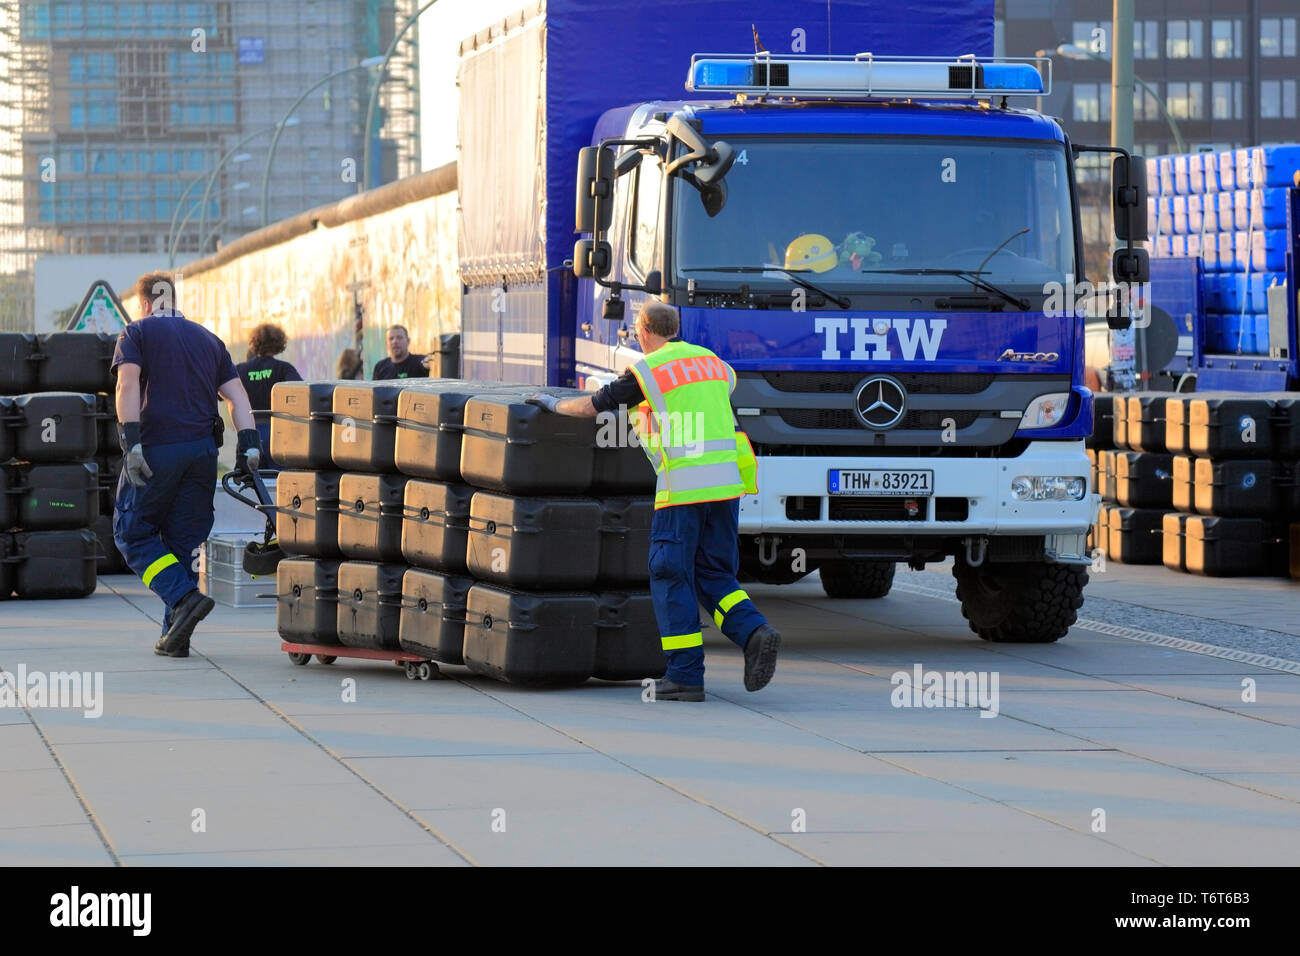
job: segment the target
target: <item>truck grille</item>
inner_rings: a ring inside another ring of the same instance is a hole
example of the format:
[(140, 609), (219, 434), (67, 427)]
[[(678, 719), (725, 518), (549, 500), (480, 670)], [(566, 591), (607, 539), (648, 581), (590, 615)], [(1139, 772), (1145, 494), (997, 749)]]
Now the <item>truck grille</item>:
[[(848, 409), (781, 409), (777, 412), (786, 424), (796, 428), (817, 430), (824, 429), (865, 429), (854, 412)], [(925, 409), (908, 411), (896, 428), (915, 430), (939, 430), (945, 427), (944, 420), (949, 418), (953, 420), (955, 428), (960, 429), (968, 427), (976, 421), (980, 414), (978, 410), (943, 410)]]
[(925, 498), (911, 499), (912, 504), (919, 507), (915, 514), (909, 513), (907, 499), (896, 497), (832, 497), (829, 504), (828, 520), (859, 521), (925, 521), (927, 516)]
[[(861, 372), (763, 372), (763, 377), (769, 385), (781, 392), (796, 393), (852, 393), (860, 382), (868, 376)], [(994, 374), (962, 373), (957, 374), (913, 373), (887, 373), (899, 381), (909, 394), (975, 394), (986, 390), (995, 380)]]

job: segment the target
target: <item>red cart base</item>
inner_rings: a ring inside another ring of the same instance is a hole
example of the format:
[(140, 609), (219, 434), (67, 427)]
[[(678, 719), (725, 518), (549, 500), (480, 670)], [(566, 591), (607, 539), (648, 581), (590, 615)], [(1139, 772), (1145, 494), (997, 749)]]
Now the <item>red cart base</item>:
[(321, 664), (331, 664), (341, 657), (345, 658), (390, 661), (396, 665), (403, 666), (408, 679), (431, 680), (441, 677), (437, 664), (419, 655), (403, 651), (389, 651), (333, 645), (298, 643), (282, 641), (281, 649), (287, 652), (289, 659), (296, 665), (306, 665), (314, 654)]

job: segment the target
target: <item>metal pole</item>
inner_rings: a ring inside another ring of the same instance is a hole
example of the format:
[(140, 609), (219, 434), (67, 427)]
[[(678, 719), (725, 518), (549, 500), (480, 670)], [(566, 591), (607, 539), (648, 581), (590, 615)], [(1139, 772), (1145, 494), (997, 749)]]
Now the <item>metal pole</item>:
[(225, 164), (237, 151), (254, 138), (275, 129), (275, 126), (269, 126), (250, 133), (228, 150), (218, 163), (209, 177), (201, 202), (199, 228), (199, 255), (203, 254), (206, 235), (206, 208), (209, 197), (217, 176)]
[[(206, 176), (200, 176), (187, 186), (177, 203), (173, 213), (167, 239), (167, 246), (169, 259), (168, 264), (169, 269), (174, 266), (175, 243), (174, 239), (179, 212), (190, 192), (197, 184), (205, 180)], [(185, 221), (189, 221), (187, 216)]]
[(1153, 98), (1167, 122), (1179, 153), (1187, 153), (1187, 147), (1177, 124), (1167, 108), (1165, 101), (1143, 80), (1135, 74), (1134, 81)]
[(1134, 141), (1133, 105), (1134, 91), (1133, 38), (1134, 0), (1113, 0), (1112, 55), (1111, 146), (1122, 148), (1132, 153)]
[[(376, 64), (364, 60), (362, 63), (336, 71), (323, 78), (303, 92), (292, 105), (275, 128), (276, 132), (269, 148), (264, 174), (262, 190), (262, 209), (261, 226), (266, 227), (269, 221), (269, 177), (275, 152), (282, 132), (294, 112), (309, 95), (319, 88), (337, 77), (357, 70), (368, 69)], [(377, 62), (379, 58), (372, 58)]]
[[(1151, 95), (1169, 126), (1179, 152), (1187, 152), (1186, 143), (1174, 118), (1169, 111), (1165, 102), (1154, 89), (1135, 72), (1133, 78), (1135, 83)], [(1087, 56), (1100, 62), (1111, 63), (1112, 61), (1088, 50), (1084, 47), (1075, 47), (1074, 49), (1083, 51)]]
[(171, 240), (169, 252), (169, 264), (174, 263), (175, 252), (178, 245), (180, 236), (183, 232), (186, 225), (192, 216), (194, 211), (194, 207), (192, 207), (181, 221), (175, 235)]
[(370, 185), (370, 168), (371, 134), (379, 93), (388, 64), (394, 54), (401, 39), (407, 31), (429, 7), (438, 0), (427, 0), (403, 25), (395, 35), (389, 46), (372, 84), (363, 130), (363, 156), (362, 173), (358, 180), (358, 193), (364, 192)]
[[(1041, 114), (1044, 106), (1044, 98), (1042, 94), (1039, 94), (1036, 99), (1036, 111)], [(1045, 58), (1049, 56), (1051, 51), (1039, 49), (1033, 54), (1037, 58)], [(1041, 78), (1045, 84), (1046, 80), (1043, 75), (1043, 67), (1041, 63), (1036, 63), (1035, 66)]]

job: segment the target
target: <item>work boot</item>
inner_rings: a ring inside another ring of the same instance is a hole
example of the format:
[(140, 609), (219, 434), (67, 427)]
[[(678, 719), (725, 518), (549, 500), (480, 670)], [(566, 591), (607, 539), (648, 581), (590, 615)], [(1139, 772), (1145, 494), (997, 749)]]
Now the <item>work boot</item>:
[(187, 657), (189, 652), (190, 638), (195, 626), (214, 608), (216, 602), (196, 589), (184, 596), (172, 610), (172, 625), (155, 646), (155, 654), (172, 657)]
[(703, 685), (693, 686), (682, 685), (665, 678), (655, 681), (655, 700), (683, 701), (700, 702), (705, 700)]
[(176, 658), (187, 658), (189, 655), (189, 639), (187, 636), (183, 643), (177, 645), (171, 650), (167, 650), (167, 635), (163, 634), (159, 639), (155, 645), (155, 654), (161, 656), (166, 656)]
[(757, 627), (750, 635), (744, 649), (744, 685), (747, 691), (758, 691), (768, 684), (774, 673), (781, 640), (780, 633), (768, 623)]

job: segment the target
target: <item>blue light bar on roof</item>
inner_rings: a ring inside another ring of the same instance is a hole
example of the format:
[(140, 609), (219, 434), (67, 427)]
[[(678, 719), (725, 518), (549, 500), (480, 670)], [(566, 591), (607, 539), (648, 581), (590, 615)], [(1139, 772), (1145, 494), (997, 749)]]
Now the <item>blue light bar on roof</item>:
[(906, 97), (913, 98), (982, 98), (1005, 95), (1044, 95), (1051, 91), (1037, 64), (1045, 61), (1050, 78), (1050, 60), (978, 60), (974, 57), (940, 58), (875, 57), (867, 53), (853, 57), (818, 56), (725, 55), (695, 55), (685, 88), (695, 92), (722, 92), (836, 98)]

